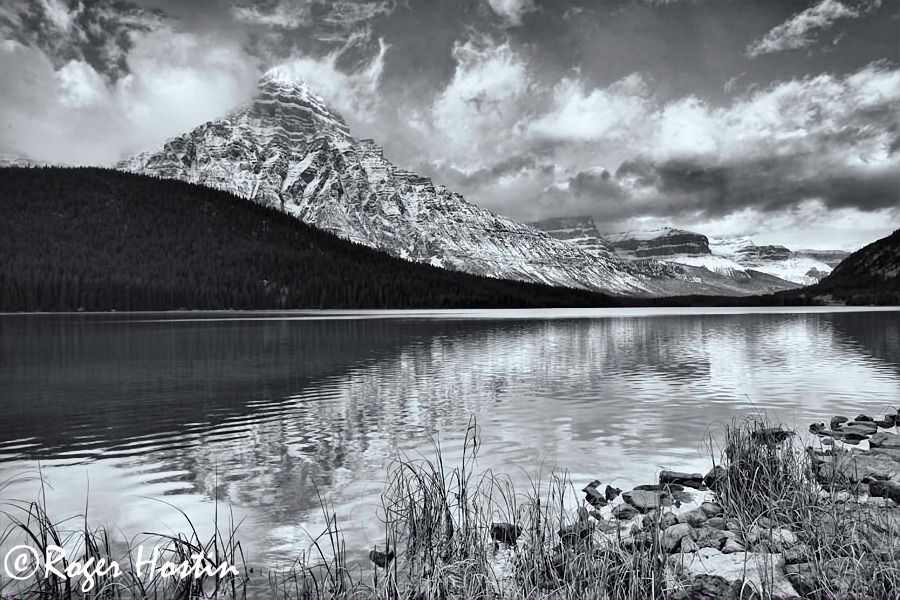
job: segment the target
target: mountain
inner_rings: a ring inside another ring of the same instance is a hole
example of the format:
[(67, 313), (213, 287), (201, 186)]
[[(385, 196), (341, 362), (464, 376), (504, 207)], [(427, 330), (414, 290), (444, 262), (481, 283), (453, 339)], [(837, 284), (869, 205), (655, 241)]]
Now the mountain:
[(593, 218), (588, 216), (580, 217), (559, 217), (528, 223), (532, 227), (547, 233), (554, 238), (575, 244), (594, 256), (603, 256), (607, 257), (615, 253), (615, 249), (611, 243), (603, 237), (597, 229)]
[[(710, 246), (713, 254), (731, 260), (744, 267), (756, 270), (802, 285), (812, 285), (831, 272), (832, 266), (805, 251), (795, 252), (782, 245), (768, 245), (758, 246), (748, 237), (711, 239)], [(840, 252), (834, 250), (834, 256), (840, 256)]]
[(630, 232), (603, 236), (597, 229), (592, 216), (547, 219), (530, 224), (556, 237), (577, 244), (589, 252), (604, 256), (615, 255), (625, 260), (625, 268), (651, 282), (657, 289), (664, 288), (666, 296), (687, 295), (713, 295), (744, 296), (769, 293), (797, 287), (797, 285), (774, 276), (745, 268), (734, 261), (711, 254), (706, 236), (687, 231), (669, 228), (652, 231)]
[(643, 231), (632, 231), (606, 235), (606, 239), (611, 243), (617, 254), (628, 257), (639, 258), (655, 258), (664, 260), (676, 255), (710, 255), (709, 241), (706, 236), (688, 231), (667, 227), (659, 230)]
[(823, 301), (835, 301), (851, 304), (887, 304), (900, 305), (900, 228), (889, 236), (870, 244), (849, 256), (834, 268), (830, 275), (821, 280), (818, 284), (802, 290), (802, 296)]
[(427, 308), (611, 306), (622, 301), (592, 292), (474, 276), (402, 260), (311, 227), (290, 216), (212, 188), (95, 168), (11, 168), (0, 168), (0, 209), (5, 217), (0, 228), (0, 311), (345, 308)]
[(165, 143), (162, 147), (122, 161), (116, 168), (131, 172), (186, 181), (219, 189), (279, 210), (340, 237), (413, 261), (479, 275), (632, 295), (665, 294), (665, 288), (611, 256), (594, 254), (536, 229), (477, 207), (443, 186), (436, 186), (429, 179), (398, 168), (385, 159), (381, 148), (371, 140), (353, 138), (341, 116), (331, 110), (301, 82), (277, 68), (262, 76), (256, 98), (223, 118), (202, 125)]
[(808, 257), (820, 261), (826, 264), (832, 269), (849, 256), (852, 252), (837, 250), (823, 250), (801, 249), (794, 252), (795, 256)]

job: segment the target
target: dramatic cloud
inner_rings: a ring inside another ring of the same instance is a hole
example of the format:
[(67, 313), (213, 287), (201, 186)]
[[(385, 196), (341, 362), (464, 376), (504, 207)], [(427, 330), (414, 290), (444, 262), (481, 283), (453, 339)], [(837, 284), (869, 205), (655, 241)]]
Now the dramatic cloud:
[(281, 63), (281, 66), (305, 81), (316, 94), (320, 95), (334, 108), (344, 116), (359, 121), (370, 121), (374, 119), (379, 102), (378, 88), (384, 65), (385, 55), (389, 48), (383, 40), (379, 40), (379, 51), (369, 64), (360, 70), (349, 74), (336, 67), (340, 52), (335, 52), (323, 58), (301, 57)]
[(505, 23), (511, 26), (517, 26), (522, 24), (523, 17), (528, 13), (533, 11), (537, 8), (533, 0), (487, 0), (493, 11), (499, 15)]
[(25, 46), (41, 51), (58, 70), (73, 61), (84, 62), (108, 81), (114, 82), (128, 73), (127, 56), (134, 46), (136, 35), (161, 29), (167, 21), (159, 12), (142, 9), (130, 2), (83, 2), (79, 0), (13, 0), (0, 7), (0, 34)]
[(764, 36), (758, 39), (748, 46), (746, 53), (749, 59), (768, 54), (805, 48), (816, 42), (818, 32), (830, 29), (838, 19), (857, 18), (878, 8), (881, 4), (881, 0), (864, 0), (853, 3), (839, 0), (823, 0), (819, 3), (795, 15), (785, 22), (775, 27)]
[(508, 43), (498, 44), (487, 38), (479, 38), (456, 44), (451, 52), (457, 65), (452, 79), (436, 98), (427, 114), (417, 116), (417, 128), (430, 130), (434, 137), (434, 143), (440, 145), (442, 160), (463, 171), (477, 169), (508, 155), (520, 135), (520, 122), (524, 114), (529, 110), (536, 90), (531, 79), (526, 62)]
[[(724, 231), (773, 231), (835, 218), (871, 233), (878, 223), (898, 227), (900, 69), (884, 57), (896, 57), (896, 17), (883, 0), (816, 0), (793, 10), (794, 4), (647, 0), (614, 3), (525, 0), (432, 1), (426, 0), (126, 0), (8, 0), (0, 5), (0, 151), (51, 161), (109, 163), (220, 116), (251, 97), (260, 72), (279, 64), (292, 71), (347, 119), (355, 136), (374, 138), (398, 167), (416, 170), (485, 207), (522, 220), (581, 214), (596, 215), (602, 230), (670, 225)], [(746, 58), (808, 47), (830, 28), (835, 32), (820, 51), (749, 62)]]
[(95, 68), (83, 60), (72, 60), (57, 71), (45, 54), (21, 45), (0, 52), (0, 67), (7, 85), (0, 87), (0, 125), (5, 133), (0, 138), (0, 151), (26, 155), (41, 160), (86, 164), (109, 164), (127, 154), (146, 149), (205, 121), (218, 117), (249, 97), (257, 76), (256, 69), (236, 45), (228, 46), (219, 42), (209, 51), (210, 40), (201, 36), (159, 30), (139, 38), (129, 56), (130, 73), (109, 85)]

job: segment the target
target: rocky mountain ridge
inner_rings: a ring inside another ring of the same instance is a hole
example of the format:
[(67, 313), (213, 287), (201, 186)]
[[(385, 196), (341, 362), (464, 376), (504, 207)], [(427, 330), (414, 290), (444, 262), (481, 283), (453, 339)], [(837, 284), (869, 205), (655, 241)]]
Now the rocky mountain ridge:
[[(756, 245), (749, 237), (723, 238), (710, 238), (700, 233), (668, 227), (650, 231), (633, 231), (610, 234), (599, 234), (591, 217), (577, 217), (568, 219), (580, 224), (581, 230), (598, 232), (592, 237), (574, 237), (569, 241), (591, 247), (607, 244), (612, 246), (616, 255), (628, 259), (653, 259), (686, 266), (701, 268), (729, 277), (744, 278), (749, 270), (761, 272), (797, 285), (812, 285), (831, 272), (832, 268), (850, 253), (839, 251), (793, 251), (784, 246), (776, 245)], [(558, 220), (551, 219), (533, 224), (553, 235), (558, 235), (557, 231), (548, 225)]]
[(228, 191), (261, 204), (275, 207), (303, 221), (363, 245), (378, 248), (405, 259), (480, 275), (625, 294), (646, 295), (665, 293), (665, 286), (616, 258), (597, 255), (528, 226), (476, 206), (442, 186), (435, 186), (430, 179), (396, 167), (386, 159), (375, 141), (353, 138), (342, 118), (331, 110), (304, 83), (277, 69), (262, 76), (256, 98), (221, 119), (201, 125), (153, 150), (122, 161), (116, 168), (132, 172), (177, 179)]

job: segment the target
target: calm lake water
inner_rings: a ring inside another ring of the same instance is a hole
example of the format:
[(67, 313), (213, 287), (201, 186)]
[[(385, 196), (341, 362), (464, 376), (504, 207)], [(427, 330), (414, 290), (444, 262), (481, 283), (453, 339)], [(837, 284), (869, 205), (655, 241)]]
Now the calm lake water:
[[(324, 527), (317, 492), (332, 503), (346, 533), (350, 558), (360, 558), (383, 538), (377, 516), (388, 463), (400, 454), (433, 456), (430, 440), (437, 438), (449, 463), (460, 457), (468, 419), (476, 417), (481, 442), (478, 467), (504, 472), (523, 484), (555, 469), (568, 469), (577, 488), (595, 478), (621, 487), (653, 481), (660, 468), (705, 472), (711, 466), (701, 444), (706, 435), (734, 417), (761, 413), (800, 429), (836, 414), (879, 414), (900, 402), (900, 311), (741, 312), (733, 310), (656, 311), (477, 311), (397, 313), (333, 313), (0, 315), (0, 485), (15, 474), (42, 468), (51, 517), (59, 519), (88, 510), (91, 523), (120, 529), (125, 535), (186, 530), (184, 518), (163, 500), (186, 512), (202, 534), (211, 530), (215, 507), (243, 521), (237, 533), (251, 562), (269, 564), (294, 559)], [(24, 481), (0, 489), (4, 501), (37, 499), (37, 483)]]

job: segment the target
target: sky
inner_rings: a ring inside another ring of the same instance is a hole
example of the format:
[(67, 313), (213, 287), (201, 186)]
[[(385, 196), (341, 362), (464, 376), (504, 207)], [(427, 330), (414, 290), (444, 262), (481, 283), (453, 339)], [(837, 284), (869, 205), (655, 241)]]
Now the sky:
[(376, 139), (394, 164), (430, 177), (481, 206), (524, 222), (561, 216), (593, 216), (601, 232), (680, 227), (715, 237), (746, 235), (758, 244), (782, 244), (792, 248), (856, 249), (900, 228), (900, 0), (641, 0), (568, 2), (563, 0), (383, 0), (1, 0), (0, 19), (0, 152), (53, 162), (102, 165), (154, 147), (251, 99), (260, 74), (275, 65), (290, 68), (347, 120), (355, 137)]

